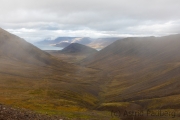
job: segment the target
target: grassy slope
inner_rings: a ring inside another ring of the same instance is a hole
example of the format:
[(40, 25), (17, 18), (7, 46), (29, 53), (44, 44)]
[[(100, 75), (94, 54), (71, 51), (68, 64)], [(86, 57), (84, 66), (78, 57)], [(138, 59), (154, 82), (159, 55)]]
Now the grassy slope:
[[(158, 44), (154, 44), (150, 42), (144, 46), (141, 42), (139, 47), (139, 42), (130, 44), (125, 42), (123, 45), (115, 43), (106, 48), (110, 50), (103, 49), (99, 54), (90, 57), (91, 58), (84, 62), (89, 68), (82, 67), (66, 63), (58, 60), (46, 53), (45, 53), (25, 42), (19, 42), (17, 37), (15, 37), (16, 43), (12, 43), (13, 37), (8, 37), (9, 33), (4, 36), (1, 36), (0, 40), (5, 39), (11, 40), (7, 42), (1, 41), (0, 64), (0, 103), (9, 104), (14, 106), (26, 108), (37, 111), (42, 113), (59, 114), (67, 116), (80, 118), (81, 117), (88, 118), (97, 117), (106, 120), (103, 118), (110, 119), (110, 115), (105, 115), (101, 111), (96, 114), (86, 111), (89, 109), (105, 109), (109, 107), (120, 106), (126, 106), (135, 109), (139, 107), (148, 108), (179, 108), (179, 67), (180, 69), (179, 60), (179, 54), (177, 54), (179, 44), (171, 44), (171, 42), (165, 42), (161, 48), (159, 48)], [(153, 44), (153, 51), (149, 52)], [(131, 48), (133, 46), (137, 46), (132, 49), (124, 49), (127, 48)], [(162, 48), (166, 45), (167, 50)], [(156, 51), (161, 50), (160, 54)], [(176, 43), (180, 43), (177, 40)], [(172, 46), (169, 49), (168, 46)]]
[(70, 69), (62, 67), (57, 64), (56, 66), (39, 66), (20, 62), (8, 60), (5, 58), (1, 58), (0, 63), (0, 103), (5, 104), (11, 105), (15, 107), (26, 108), (37, 112), (51, 114), (56, 114), (70, 118), (80, 118), (87, 119), (91, 118), (96, 119), (105, 119), (109, 120), (111, 117), (109, 112), (105, 114), (103, 112), (91, 111), (87, 111), (94, 108), (98, 102), (98, 94), (99, 88), (97, 87), (99, 83), (96, 78), (98, 71), (96, 70), (89, 69), (72, 65)]
[[(171, 36), (159, 38), (152, 37), (144, 38), (129, 38), (122, 40), (118, 41), (114, 43), (102, 50), (97, 54), (87, 58), (81, 62), (88, 67), (102, 70), (106, 74), (107, 78), (102, 86), (103, 92), (101, 92), (102, 103), (124, 102), (135, 103), (146, 109), (151, 108), (157, 109), (158, 108), (179, 108), (180, 103), (180, 99), (178, 99), (180, 94), (180, 88), (179, 90), (180, 82), (179, 83), (180, 76), (179, 74), (180, 70), (180, 66), (179, 62), (180, 58), (179, 50), (180, 40), (180, 35)], [(105, 104), (102, 104), (101, 108), (105, 108), (102, 106)]]

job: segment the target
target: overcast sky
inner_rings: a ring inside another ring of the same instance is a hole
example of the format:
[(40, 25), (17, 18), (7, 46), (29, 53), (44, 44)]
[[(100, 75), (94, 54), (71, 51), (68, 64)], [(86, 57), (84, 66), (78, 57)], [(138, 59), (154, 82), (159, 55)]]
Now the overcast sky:
[(28, 41), (33, 42), (49, 38), (50, 40), (59, 36), (92, 37), (106, 37), (129, 36), (146, 36), (153, 35), (158, 36), (172, 34), (176, 33), (180, 33), (180, 0), (0, 0), (0, 27), (25, 39)]

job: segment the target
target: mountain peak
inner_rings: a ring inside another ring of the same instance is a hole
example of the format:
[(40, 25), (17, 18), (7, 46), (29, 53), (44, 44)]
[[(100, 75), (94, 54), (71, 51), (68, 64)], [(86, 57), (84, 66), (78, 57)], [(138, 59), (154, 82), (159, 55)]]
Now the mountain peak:
[(63, 53), (78, 54), (90, 54), (95, 53), (98, 51), (90, 47), (77, 43), (71, 43), (71, 44), (62, 50), (60, 51)]

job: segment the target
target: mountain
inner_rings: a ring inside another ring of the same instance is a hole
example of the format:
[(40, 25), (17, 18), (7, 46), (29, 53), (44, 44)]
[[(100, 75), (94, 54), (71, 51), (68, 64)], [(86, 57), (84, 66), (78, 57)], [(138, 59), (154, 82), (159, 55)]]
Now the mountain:
[(65, 48), (63, 47), (66, 47), (71, 44), (71, 43), (64, 41), (61, 42), (53, 45), (53, 46)]
[[(98, 52), (97, 51), (84, 46), (77, 43), (73, 43), (67, 47), (62, 51), (69, 53), (93, 53), (79, 63), (82, 65), (71, 64), (63, 61), (35, 47), (31, 44), (20, 38), (0, 28), (0, 105), (3, 104), (2, 116), (6, 115), (14, 116), (9, 114), (11, 112), (14, 114), (21, 114), (23, 118), (28, 116), (23, 113), (25, 112), (17, 111), (6, 106), (9, 105), (21, 108), (25, 108), (36, 112), (48, 114), (57, 114), (64, 117), (81, 119), (94, 119), (94, 118), (106, 120), (111, 119), (111, 115), (107, 114), (107, 112), (96, 112), (98, 111), (88, 112), (91, 110), (113, 110), (134, 110), (145, 110), (149, 109), (166, 111), (171, 110), (178, 110), (180, 107), (180, 74), (180, 53), (180, 35), (173, 35), (161, 37), (157, 37), (127, 38), (115, 41), (115, 42)], [(177, 117), (180, 115), (177, 112)]]
[(62, 61), (39, 49), (21, 38), (6, 31), (0, 28), (0, 92), (0, 104), (9, 105), (32, 110), (37, 112), (44, 113), (51, 113), (56, 114), (60, 112), (64, 112), (68, 111), (68, 113), (77, 114), (77, 111), (82, 110), (90, 109), (94, 107), (98, 101), (98, 91), (101, 90), (97, 87), (100, 83), (97, 78), (98, 74), (98, 71), (93, 69), (83, 67), (72, 64), (67, 63)]
[(0, 56), (3, 57), (10, 58), (12, 60), (19, 60), (19, 61), (31, 63), (36, 64), (52, 64), (54, 60), (51, 56), (51, 55), (43, 51), (42, 51), (36, 47), (22, 39), (17, 36), (14, 35), (2, 29), (0, 29)]
[(98, 51), (94, 49), (84, 45), (77, 43), (71, 43), (71, 44), (62, 50), (61, 49), (61, 53), (65, 53), (68, 54), (66, 53), (71, 54), (94, 54)]
[(72, 43), (77, 43), (82, 44), (88, 46), (92, 48), (99, 49), (101, 49), (109, 45), (115, 41), (123, 38), (118, 37), (106, 38), (99, 38), (95, 39), (87, 37), (59, 37), (54, 40), (45, 40), (35, 43), (37, 44), (48, 45), (52, 45), (57, 47), (61, 47), (63, 48), (68, 47), (66, 46)]
[(161, 37), (148, 37), (126, 38), (115, 42), (103, 49), (97, 53), (86, 58), (80, 63), (87, 67), (102, 70), (105, 77), (104, 82), (101, 87), (105, 90), (101, 95), (102, 99), (104, 100), (103, 103), (107, 103), (105, 108), (112, 105), (117, 105), (117, 101), (121, 106), (124, 102), (135, 103), (146, 109), (170, 108), (174, 109), (180, 107), (180, 102), (178, 98), (180, 97), (180, 74), (179, 76), (180, 68), (180, 63), (179, 65), (180, 57), (179, 53), (180, 49), (180, 36), (179, 34), (173, 35)]
[(101, 49), (109, 45), (117, 40), (123, 39), (118, 37), (113, 37), (111, 38), (99, 38), (94, 40), (90, 43), (86, 46), (88, 46), (96, 49)]
[(84, 44), (84, 45), (88, 44), (93, 40), (91, 38), (87, 37), (59, 37), (53, 40), (45, 40), (37, 42), (36, 44), (49, 45), (51, 45), (59, 47), (63, 47), (63, 48), (67, 46), (67, 44), (76, 43)]
[(73, 43), (77, 43), (81, 44), (86, 45), (92, 42), (92, 38), (86, 37), (78, 37), (74, 39), (70, 42)]
[(37, 42), (37, 44), (41, 44), (45, 45), (56, 44), (64, 41), (69, 42), (71, 42), (73, 38), (74, 39), (77, 37), (59, 37), (53, 40), (47, 40), (49, 39)]

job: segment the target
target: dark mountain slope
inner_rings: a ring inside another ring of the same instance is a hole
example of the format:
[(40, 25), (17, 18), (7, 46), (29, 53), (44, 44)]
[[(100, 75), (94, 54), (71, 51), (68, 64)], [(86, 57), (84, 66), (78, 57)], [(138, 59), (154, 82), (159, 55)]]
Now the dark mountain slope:
[[(153, 37), (137, 38), (128, 38), (121, 40), (119, 40), (108, 46), (107, 47), (100, 51), (95, 55), (94, 56), (90, 56), (88, 60), (88, 58), (84, 60), (84, 63), (88, 64), (95, 63), (95, 62), (107, 57), (111, 58), (112, 56), (117, 55), (122, 57), (123, 56), (132, 56), (151, 59), (158, 58), (162, 58), (164, 57), (169, 58), (165, 60), (167, 60), (171, 59), (175, 60), (175, 58), (179, 58), (180, 56), (178, 53), (180, 41), (178, 37), (180, 37), (180, 35), (176, 35), (172, 36), (169, 36), (157, 38)], [(105, 61), (108, 59), (104, 59)], [(163, 59), (159, 59), (161, 60)], [(171, 57), (172, 56), (174, 57)]]
[(19, 37), (5, 31), (6, 30), (0, 29), (0, 56), (3, 57), (9, 58), (15, 60), (19, 60), (23, 62), (26, 62), (36, 64), (51, 64), (55, 61), (50, 54), (46, 53), (47, 52), (42, 51), (36, 47), (22, 39), (23, 38), (19, 38)]

